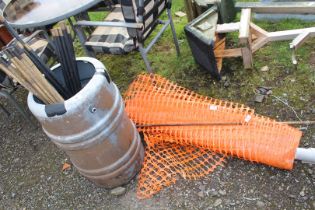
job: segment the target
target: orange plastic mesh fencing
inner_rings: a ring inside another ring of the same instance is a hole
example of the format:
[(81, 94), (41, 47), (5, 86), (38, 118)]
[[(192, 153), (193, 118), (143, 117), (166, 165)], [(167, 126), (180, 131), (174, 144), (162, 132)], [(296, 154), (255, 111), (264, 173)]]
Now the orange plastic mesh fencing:
[[(194, 179), (210, 173), (216, 166), (221, 164), (225, 155), (232, 155), (244, 159), (284, 169), (292, 169), (296, 150), (302, 134), (299, 130), (284, 124), (279, 123), (271, 119), (254, 114), (254, 110), (240, 104), (204, 97), (171, 82), (157, 75), (144, 75), (139, 76), (130, 86), (125, 96), (126, 110), (129, 116), (137, 125), (140, 131), (144, 133), (147, 145), (144, 164), (140, 174), (138, 193), (138, 197), (148, 197), (157, 192), (163, 187), (168, 186), (176, 180), (175, 175), (180, 175), (185, 178)], [(219, 156), (216, 152), (224, 155)]]
[(145, 156), (138, 183), (138, 190), (137, 194), (139, 198), (148, 198), (158, 192), (165, 187), (167, 187), (176, 182), (176, 180), (179, 176), (188, 179), (195, 180), (205, 176), (214, 170), (218, 166), (223, 164), (225, 159), (224, 155), (217, 154), (209, 150), (192, 146), (182, 146), (176, 143), (160, 142), (156, 135), (145, 135), (145, 141), (148, 142), (156, 141), (158, 143), (147, 145)]

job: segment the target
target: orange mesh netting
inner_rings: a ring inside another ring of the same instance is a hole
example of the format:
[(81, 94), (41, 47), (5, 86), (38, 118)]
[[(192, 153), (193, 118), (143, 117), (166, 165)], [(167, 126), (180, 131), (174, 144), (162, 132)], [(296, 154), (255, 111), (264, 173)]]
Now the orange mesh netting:
[[(222, 164), (225, 158), (221, 155), (215, 153), (209, 150), (192, 146), (182, 146), (175, 143), (166, 142), (164, 143), (157, 143), (147, 146), (143, 166), (138, 183), (138, 190), (137, 194), (139, 198), (147, 198), (158, 192), (162, 189), (176, 182), (177, 177), (180, 176), (186, 179), (197, 179), (203, 177), (213, 171), (217, 166)], [(159, 141), (155, 136), (145, 135), (145, 142)]]
[(278, 123), (271, 119), (254, 114), (254, 110), (240, 104), (204, 97), (171, 82), (157, 75), (150, 75), (144, 74), (139, 76), (130, 86), (125, 96), (126, 110), (129, 116), (137, 125), (140, 131), (144, 133), (144, 139), (147, 145), (143, 167), (140, 173), (139, 183), (137, 195), (141, 198), (148, 198), (163, 188), (175, 182), (178, 175), (187, 179), (197, 179), (208, 174), (224, 162), (224, 155), (232, 155), (244, 159), (284, 169), (292, 169), (296, 150), (302, 134), (299, 130), (284, 124)]

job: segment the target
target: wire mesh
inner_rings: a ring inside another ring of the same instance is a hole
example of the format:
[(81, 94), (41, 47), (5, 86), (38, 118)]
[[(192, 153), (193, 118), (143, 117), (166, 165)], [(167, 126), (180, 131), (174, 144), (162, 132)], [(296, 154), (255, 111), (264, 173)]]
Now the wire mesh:
[(241, 104), (201, 96), (170, 81), (160, 76), (143, 74), (138, 76), (130, 86), (125, 95), (126, 110), (129, 116), (137, 125), (140, 131), (144, 133), (147, 146), (143, 168), (140, 174), (138, 193), (139, 198), (149, 197), (163, 188), (175, 182), (177, 174), (186, 179), (194, 179), (202, 177), (214, 170), (217, 166), (223, 164), (225, 155), (230, 155), (254, 162), (265, 164), (283, 169), (292, 169), (296, 150), (299, 144), (302, 133), (297, 129), (262, 116), (255, 114), (254, 110)]

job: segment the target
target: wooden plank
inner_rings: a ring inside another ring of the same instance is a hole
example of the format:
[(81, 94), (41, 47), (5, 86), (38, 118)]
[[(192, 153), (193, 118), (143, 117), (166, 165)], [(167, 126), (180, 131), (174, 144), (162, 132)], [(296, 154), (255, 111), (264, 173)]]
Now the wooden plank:
[(302, 33), (295, 38), (290, 44), (290, 48), (292, 49), (296, 49), (300, 47), (310, 36), (310, 32), (306, 31)]
[(241, 48), (242, 55), (243, 59), (243, 64), (245, 69), (252, 69), (253, 67), (253, 63), (252, 52), (250, 48), (250, 46), (248, 47)]
[(259, 13), (264, 13), (289, 14), (315, 14), (315, 2), (268, 2), (270, 3), (264, 2), (266, 3), (258, 2), (237, 2), (236, 4), (236, 8), (241, 9), (247, 8), (251, 8), (252, 12)]
[(234, 22), (234, 23), (218, 24), (217, 23), (216, 32), (219, 33), (227, 33), (232, 32), (239, 31), (239, 27), (240, 23), (238, 22)]
[(245, 47), (241, 48), (241, 52), (243, 60), (243, 64), (245, 69), (250, 69), (253, 67), (253, 63), (251, 47), (252, 38), (250, 29), (251, 15), (251, 9), (247, 8), (248, 9), (242, 9), (241, 14), (239, 32), (239, 43)]
[(242, 9), (241, 13), (241, 17), (239, 27), (239, 40), (240, 44), (247, 44), (250, 36), (250, 29), (251, 13), (251, 9)]
[(255, 37), (255, 39), (253, 39), (251, 45), (251, 50), (253, 54), (255, 52), (269, 42), (268, 37), (268, 32), (263, 29), (255, 24), (254, 23), (250, 23), (250, 28), (252, 35), (253, 33), (252, 37), (256, 36)]
[(236, 48), (234, 49), (230, 49), (220, 50), (219, 52), (219, 50), (215, 52), (215, 56), (218, 57), (226, 58), (231, 57), (238, 57), (242, 56), (241, 48)]
[(298, 29), (290, 30), (280, 31), (274, 32), (270, 32), (268, 33), (268, 37), (269, 41), (276, 41), (291, 40), (295, 38), (302, 33), (307, 32), (311, 33), (310, 34), (310, 37), (314, 37), (315, 35), (315, 27), (311, 27), (311, 28)]
[(269, 42), (268, 38), (266, 37), (261, 37), (252, 42), (251, 47), (252, 53), (256, 52), (258, 50), (263, 47), (263, 46)]
[(220, 39), (217, 35), (216, 38), (216, 42), (215, 40), (214, 50), (215, 50), (219, 48), (223, 45), (225, 45), (225, 38)]
[(197, 14), (195, 6), (193, 2), (191, 1), (193, 0), (184, 0), (186, 12), (188, 21), (190, 22), (191, 21), (195, 18)]
[(267, 36), (268, 34), (268, 32), (263, 29), (255, 24), (251, 22), (250, 24), (250, 28), (251, 32), (259, 36)]
[[(220, 39), (217, 35), (217, 41), (215, 43), (214, 49), (214, 53), (216, 56), (216, 51), (224, 51), (225, 47), (225, 41), (226, 39), (224, 38)], [(216, 57), (217, 68), (220, 74), (222, 68), (223, 62), (223, 57)]]

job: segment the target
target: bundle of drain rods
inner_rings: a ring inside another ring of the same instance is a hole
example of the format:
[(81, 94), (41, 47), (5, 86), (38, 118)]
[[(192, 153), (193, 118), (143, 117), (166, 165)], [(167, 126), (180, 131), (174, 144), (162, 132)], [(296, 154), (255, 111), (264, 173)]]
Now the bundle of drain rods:
[(60, 28), (52, 29), (51, 32), (53, 37), (54, 45), (56, 48), (56, 53), (61, 64), (63, 71), (62, 71), (64, 79), (65, 79), (66, 86), (67, 88), (71, 93), (73, 95), (80, 91), (81, 87), (77, 64), (76, 61), (75, 54), (73, 46), (73, 40), (72, 40), (69, 28), (66, 26), (65, 22), (61, 22), (60, 24)]
[(69, 29), (64, 22), (60, 23), (61, 27), (52, 30), (54, 46), (59, 61), (61, 65), (64, 82), (65, 84), (62, 83), (60, 77), (58, 80), (51, 70), (31, 48), (28, 44), (26, 44), (11, 26), (6, 21), (2, 16), (0, 21), (4, 24), (15, 39), (6, 47), (0, 52), (0, 69), (17, 82), (31, 92), (45, 104), (49, 104), (60, 103), (74, 95), (81, 90), (81, 86), (75, 54), (73, 46), (73, 41)]
[(55, 83), (55, 87), (51, 86), (53, 85), (55, 80), (48, 82), (51, 75), (49, 71), (46, 73), (44, 78), (42, 74), (47, 69), (41, 69), (42, 73), (39, 69), (30, 59), (26, 54), (22, 47), (19, 43), (15, 43), (15, 46), (9, 47), (1, 52), (0, 67), (7, 75), (15, 80), (24, 87), (28, 90), (33, 93), (46, 104), (58, 103), (63, 101), (63, 98), (56, 90), (59, 86), (62, 91), (62, 87), (59, 83)]

